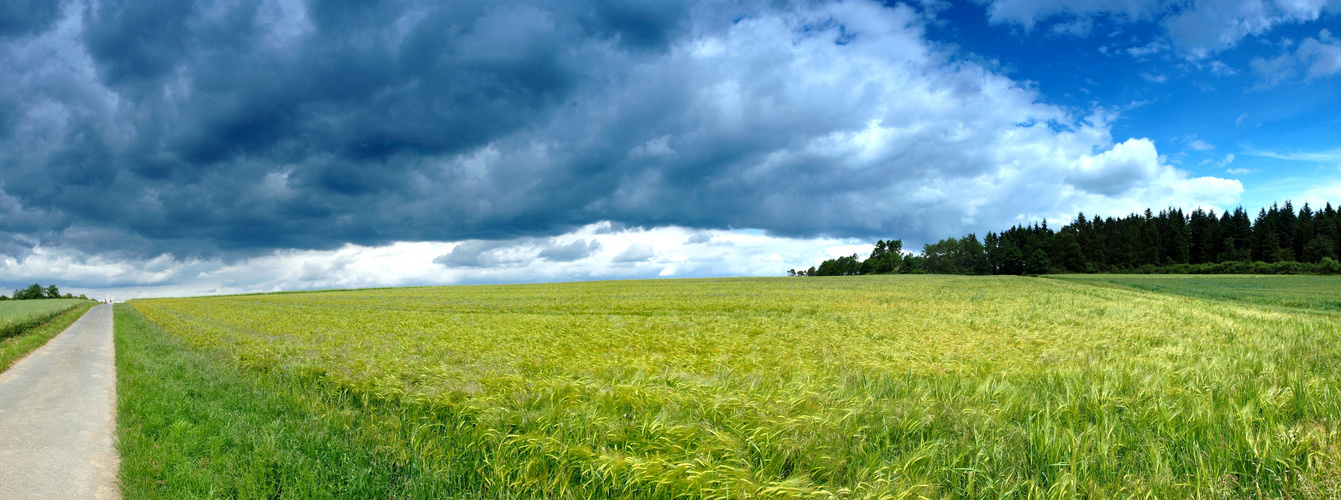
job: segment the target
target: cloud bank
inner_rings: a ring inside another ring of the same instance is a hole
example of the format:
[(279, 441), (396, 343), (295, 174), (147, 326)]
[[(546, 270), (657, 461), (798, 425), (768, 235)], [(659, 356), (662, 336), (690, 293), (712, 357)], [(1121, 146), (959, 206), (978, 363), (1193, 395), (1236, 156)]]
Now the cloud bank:
[(579, 228), (570, 233), (552, 238), (524, 237), (506, 241), (404, 242), (372, 247), (349, 244), (333, 250), (285, 250), (230, 263), (217, 259), (179, 259), (166, 256), (144, 259), (111, 258), (65, 249), (38, 248), (24, 260), (0, 259), (0, 272), (14, 289), (34, 282), (49, 283), (50, 276), (60, 276), (59, 287), (67, 292), (117, 300), (146, 297), (372, 287), (499, 283), (519, 283), (616, 279), (685, 278), (724, 276), (782, 276), (787, 269), (812, 266), (823, 260), (870, 250), (866, 242), (825, 238), (796, 239), (765, 236), (757, 231), (697, 230), (671, 226), (648, 229), (618, 229), (614, 223), (602, 222)]

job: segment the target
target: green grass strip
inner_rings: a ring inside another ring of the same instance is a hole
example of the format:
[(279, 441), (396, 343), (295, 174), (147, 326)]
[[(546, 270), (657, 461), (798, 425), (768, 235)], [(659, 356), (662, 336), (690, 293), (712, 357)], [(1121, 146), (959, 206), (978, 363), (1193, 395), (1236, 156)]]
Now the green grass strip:
[(115, 310), (120, 475), (124, 498), (464, 498), (459, 482), (453, 483), (451, 475), (425, 474), (411, 444), (421, 421), (414, 410), (374, 403), (324, 391), (315, 381), (282, 374), (242, 370), (218, 353), (194, 349), (163, 332), (132, 307), (118, 303)]
[(91, 301), (85, 304), (78, 305), (55, 316), (37, 325), (33, 325), (21, 332), (14, 333), (0, 341), (0, 372), (4, 371), (31, 352), (40, 347), (70, 326), (92, 307), (97, 304)]
[(1341, 314), (1341, 276), (1249, 275), (1141, 275), (1093, 274), (1089, 275), (1050, 275), (1049, 278), (1107, 286), (1221, 302), (1231, 302), (1242, 305), (1268, 308), (1287, 313), (1305, 312), (1327, 314)]

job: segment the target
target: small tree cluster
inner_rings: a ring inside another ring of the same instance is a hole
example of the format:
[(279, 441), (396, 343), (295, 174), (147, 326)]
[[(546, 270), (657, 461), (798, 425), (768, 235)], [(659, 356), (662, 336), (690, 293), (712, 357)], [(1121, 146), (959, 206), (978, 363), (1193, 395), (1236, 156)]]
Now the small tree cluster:
[(19, 300), (51, 299), (56, 298), (74, 298), (73, 295), (68, 293), (63, 296), (60, 293), (59, 288), (55, 285), (51, 285), (44, 287), (37, 282), (24, 288), (15, 289), (12, 294), (12, 300)]
[(868, 258), (862, 261), (857, 254), (824, 261), (820, 266), (802, 270), (788, 270), (788, 276), (837, 276), (871, 274), (887, 274), (916, 272), (921, 259), (911, 255), (904, 255), (902, 240), (879, 240)]

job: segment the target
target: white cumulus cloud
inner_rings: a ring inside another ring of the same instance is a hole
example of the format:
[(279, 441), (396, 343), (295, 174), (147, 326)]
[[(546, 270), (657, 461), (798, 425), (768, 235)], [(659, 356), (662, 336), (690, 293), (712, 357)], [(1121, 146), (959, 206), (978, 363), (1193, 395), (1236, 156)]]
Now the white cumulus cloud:
[(1261, 79), (1259, 87), (1270, 87), (1303, 73), (1305, 82), (1330, 77), (1341, 72), (1341, 42), (1328, 29), (1322, 29), (1316, 38), (1312, 37), (1304, 39), (1292, 50), (1288, 48), (1278, 56), (1271, 58), (1256, 57), (1249, 63)]
[(1126, 193), (1134, 187), (1157, 179), (1163, 171), (1170, 168), (1160, 163), (1155, 146), (1149, 139), (1130, 139), (1096, 156), (1084, 155), (1072, 164), (1068, 180), (1073, 185), (1092, 193), (1112, 196)]

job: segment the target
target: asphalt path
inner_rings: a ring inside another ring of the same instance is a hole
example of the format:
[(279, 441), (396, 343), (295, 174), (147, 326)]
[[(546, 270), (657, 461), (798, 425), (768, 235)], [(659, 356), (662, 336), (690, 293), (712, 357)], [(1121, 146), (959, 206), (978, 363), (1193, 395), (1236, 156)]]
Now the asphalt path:
[(115, 407), (115, 382), (112, 305), (102, 304), (94, 307), (66, 330), (0, 375), (0, 499), (113, 499), (121, 497), (116, 479), (119, 463), (114, 444)]

